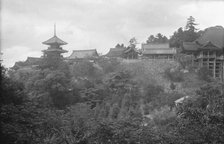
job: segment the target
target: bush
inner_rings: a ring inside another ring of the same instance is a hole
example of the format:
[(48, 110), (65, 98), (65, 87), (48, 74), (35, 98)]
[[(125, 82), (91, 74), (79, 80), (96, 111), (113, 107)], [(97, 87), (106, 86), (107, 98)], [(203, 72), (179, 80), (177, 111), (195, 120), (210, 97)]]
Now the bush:
[(170, 68), (169, 68), (167, 69), (166, 69), (164, 73), (164, 77), (173, 82), (180, 82), (184, 81), (183, 73), (179, 70), (173, 70), (172, 72)]
[(193, 56), (182, 54), (181, 55), (180, 53), (176, 55), (176, 59), (182, 67), (184, 69), (189, 66), (192, 65), (192, 62), (194, 58)]
[(145, 102), (151, 102), (156, 100), (158, 95), (164, 92), (163, 87), (162, 87), (158, 85), (149, 84), (145, 89), (145, 93), (146, 91), (145, 95), (144, 99), (145, 97)]
[(0, 68), (1, 72), (1, 85), (0, 90), (1, 94), (0, 99), (0, 103), (1, 105), (10, 104), (17, 105), (23, 103), (26, 98), (27, 98), (25, 93), (24, 90), (24, 85), (21, 83), (17, 81), (14, 81), (11, 79), (6, 75), (7, 71), (4, 67), (1, 66)]
[(212, 80), (212, 72), (206, 67), (202, 67), (198, 70), (197, 74), (200, 80), (206, 81), (207, 82), (211, 82)]
[(103, 68), (104, 73), (110, 73), (116, 71), (116, 70), (119, 66), (120, 65), (120, 61), (118, 59), (114, 58), (109, 58), (111, 59), (99, 59), (98, 62), (99, 66)]
[(174, 130), (179, 140), (183, 141), (177, 143), (213, 143), (215, 144), (224, 143), (224, 130), (223, 132), (224, 126), (224, 111), (223, 113), (224, 105), (223, 106), (224, 99), (224, 95), (221, 95), (220, 88), (218, 85), (212, 84), (213, 85), (208, 85), (204, 86), (198, 91), (196, 92), (197, 96), (195, 100), (186, 101), (181, 107), (177, 109), (178, 111), (178, 118), (175, 124), (175, 128)]
[(72, 67), (73, 70), (72, 71), (73, 76), (80, 77), (90, 77), (94, 76), (95, 72), (95, 67), (94, 69), (93, 63), (92, 63), (88, 61), (79, 61), (81, 62), (74, 63)]
[(152, 116), (153, 114), (153, 119), (156, 125), (163, 126), (168, 124), (174, 121), (176, 117), (176, 114), (175, 110), (170, 110), (170, 107), (166, 106), (162, 107), (159, 109), (157, 109), (153, 112)]

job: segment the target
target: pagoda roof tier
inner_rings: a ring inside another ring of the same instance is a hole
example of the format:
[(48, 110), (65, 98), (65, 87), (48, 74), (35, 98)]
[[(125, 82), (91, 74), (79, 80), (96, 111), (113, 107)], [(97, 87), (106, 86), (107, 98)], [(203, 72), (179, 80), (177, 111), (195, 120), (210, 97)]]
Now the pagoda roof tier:
[(66, 45), (67, 43), (62, 40), (55, 35), (56, 36), (54, 36), (46, 41), (42, 42), (43, 44), (48, 45), (55, 45), (53, 44), (62, 45)]
[(67, 50), (59, 49), (55, 49), (57, 48), (53, 49), (52, 48), (50, 49), (44, 50), (41, 52), (57, 52), (64, 53), (69, 52)]

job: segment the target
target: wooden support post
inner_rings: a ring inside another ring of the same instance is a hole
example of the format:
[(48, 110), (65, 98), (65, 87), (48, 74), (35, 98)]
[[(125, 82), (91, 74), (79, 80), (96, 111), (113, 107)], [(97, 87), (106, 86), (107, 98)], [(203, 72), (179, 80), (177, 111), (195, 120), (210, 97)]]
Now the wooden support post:
[(213, 71), (213, 77), (216, 78), (216, 60), (214, 60)]

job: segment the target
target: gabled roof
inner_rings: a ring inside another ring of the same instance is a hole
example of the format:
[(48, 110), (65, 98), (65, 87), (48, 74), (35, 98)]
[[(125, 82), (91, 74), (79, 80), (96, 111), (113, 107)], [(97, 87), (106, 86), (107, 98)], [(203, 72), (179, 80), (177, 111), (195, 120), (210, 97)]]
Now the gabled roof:
[(56, 36), (54, 36), (46, 41), (42, 42), (43, 44), (48, 45), (55, 45), (53, 44), (62, 45), (66, 45), (67, 43), (62, 40), (55, 35)]
[(198, 43), (194, 42), (183, 42), (183, 50), (186, 51), (197, 51), (199, 49), (200, 45)]
[(136, 52), (137, 53), (138, 53), (137, 49), (133, 47), (127, 47), (124, 51), (124, 53), (128, 53), (132, 51)]
[(207, 50), (222, 50), (224, 47), (224, 28), (221, 26), (217, 26), (213, 27), (210, 27), (206, 29), (205, 30), (203, 34), (203, 35), (193, 42), (183, 42), (183, 52), (189, 51), (194, 52), (194, 51), (206, 49)]
[(211, 42), (211, 43), (219, 48), (224, 48), (224, 28), (221, 26), (216, 26), (214, 27), (210, 27), (206, 29), (205, 30), (204, 34), (199, 38), (197, 39), (198, 43), (202, 44), (203, 45), (209, 42)]
[(99, 56), (96, 50), (97, 49), (90, 49), (88, 50), (73, 50), (73, 53), (68, 57), (66, 58), (69, 59), (82, 59), (95, 58)]
[(125, 48), (121, 47), (119, 48), (110, 48), (110, 51), (104, 56), (111, 57), (122, 57), (125, 50)]
[(208, 41), (208, 42), (204, 44), (204, 45), (199, 48), (199, 50), (223, 50), (212, 43), (213, 42)]
[(155, 48), (153, 49), (146, 49), (142, 51), (143, 56), (145, 54), (176, 54), (176, 49), (174, 48)]
[(24, 62), (31, 64), (33, 64), (37, 63), (41, 61), (41, 58), (31, 57), (27, 57), (27, 60)]
[(171, 48), (169, 47), (169, 43), (161, 43), (163, 44), (157, 43), (153, 44), (149, 43), (151, 44), (142, 44), (142, 52), (143, 56), (145, 54), (176, 54), (176, 50), (175, 48)]
[(157, 48), (158, 49), (163, 48), (161, 49), (168, 48), (166, 49), (170, 48), (169, 45), (169, 43), (150, 43), (148, 44), (142, 44), (142, 49), (152, 49)]

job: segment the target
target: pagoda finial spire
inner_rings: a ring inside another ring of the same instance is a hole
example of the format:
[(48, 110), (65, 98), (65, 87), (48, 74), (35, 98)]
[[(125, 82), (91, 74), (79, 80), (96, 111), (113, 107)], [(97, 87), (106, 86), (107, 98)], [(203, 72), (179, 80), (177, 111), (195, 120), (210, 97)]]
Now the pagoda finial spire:
[(54, 24), (54, 36), (56, 36), (56, 24)]

